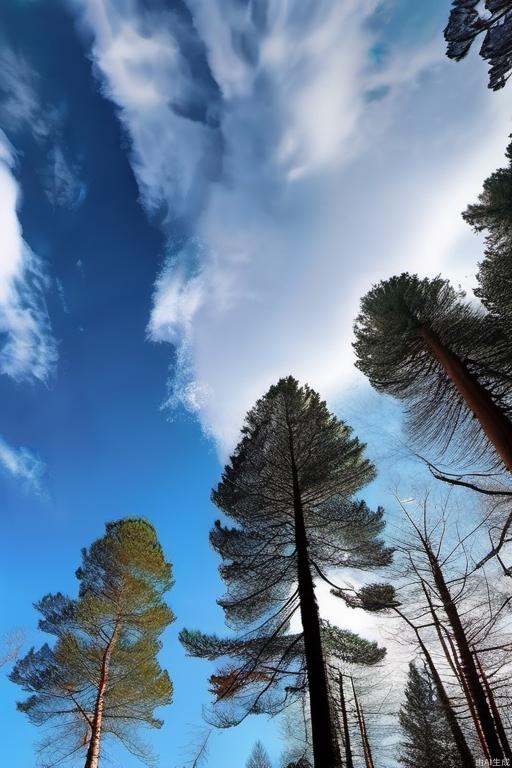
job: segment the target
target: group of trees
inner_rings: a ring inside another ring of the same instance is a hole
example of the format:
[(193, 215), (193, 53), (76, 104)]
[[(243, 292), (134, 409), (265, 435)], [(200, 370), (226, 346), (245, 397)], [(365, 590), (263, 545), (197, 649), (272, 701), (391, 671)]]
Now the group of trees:
[[(403, 401), (413, 450), (437, 480), (464, 495), (454, 520), (447, 501), (440, 504), (427, 493), (413, 502), (396, 497), (401, 534), (385, 542), (383, 508), (372, 509), (358, 496), (375, 477), (375, 469), (350, 427), (330, 412), (318, 393), (289, 376), (274, 384), (247, 414), (238, 443), (211, 498), (222, 515), (210, 532), (211, 545), (221, 557), (220, 573), (227, 590), (219, 602), (232, 633), (225, 637), (185, 628), (179, 638), (189, 655), (219, 663), (209, 682), (214, 701), (207, 718), (218, 728), (234, 726), (250, 715), (290, 712), (304, 735), (300, 749), (290, 749), (283, 764), (291, 768), (375, 768), (384, 753), (376, 738), (385, 698), (378, 701), (387, 650), (343, 625), (344, 607), (366, 611), (394, 628), (409, 668), (402, 699), (391, 713), (403, 734), (394, 756), (409, 768), (473, 768), (478, 764), (511, 765), (512, 702), (508, 690), (512, 645), (510, 576), (507, 554), (512, 520), (510, 477), (512, 456), (512, 143), (507, 152), (508, 165), (489, 176), (478, 200), (463, 213), (466, 222), (485, 235), (485, 255), (477, 273), (476, 303), (439, 276), (429, 279), (405, 273), (378, 283), (363, 297), (354, 328), (357, 365), (377, 391)], [(52, 765), (70, 758), (89, 768), (98, 768), (107, 738), (116, 737), (134, 754), (145, 759), (149, 752), (138, 734), (140, 727), (161, 727), (154, 710), (171, 702), (173, 685), (158, 661), (161, 634), (175, 618), (163, 598), (172, 585), (171, 570), (150, 522), (127, 518), (107, 524), (105, 535), (82, 552), (77, 598), (58, 593), (44, 596), (35, 606), (40, 614), (39, 628), (55, 640), (18, 658), (9, 676), (27, 695), (17, 706), (34, 724), (50, 727), (41, 747)], [(480, 33), (485, 35), (480, 54), (490, 62), (490, 88), (502, 87), (512, 70), (512, 3), (504, 0), (454, 0), (446, 35), (451, 58), (462, 59)], [(316, 594), (322, 583), (338, 600), (340, 622), (332, 624)], [(248, 757), (247, 768), (273, 768), (264, 746), (258, 741)], [(193, 764), (206, 756), (207, 735)], [(6, 651), (4, 663), (18, 655), (18, 647)], [(379, 582), (368, 576), (375, 571), (384, 576)]]

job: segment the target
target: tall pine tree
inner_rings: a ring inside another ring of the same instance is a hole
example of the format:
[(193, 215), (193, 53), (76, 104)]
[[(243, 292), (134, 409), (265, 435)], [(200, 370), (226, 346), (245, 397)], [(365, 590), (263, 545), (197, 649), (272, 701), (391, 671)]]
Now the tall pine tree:
[[(375, 476), (373, 468), (364, 455), (364, 446), (352, 436), (350, 428), (333, 416), (314, 391), (290, 377), (280, 381), (248, 412), (240, 441), (212, 498), (218, 507), (237, 524), (231, 528), (217, 521), (211, 533), (211, 543), (224, 560), (219, 570), (229, 589), (220, 603), (230, 624), (238, 631), (236, 638), (224, 640), (197, 632), (182, 632), (181, 639), (190, 654), (211, 659), (225, 657), (231, 660), (211, 679), (218, 699), (238, 706), (244, 713), (273, 712), (286, 705), (295, 694), (301, 694), (305, 677), (309, 694), (315, 768), (332, 768), (340, 764), (332, 717), (320, 618), (315, 594), (314, 577), (325, 577), (326, 568), (373, 568), (389, 563), (391, 554), (379, 537), (383, 528), (382, 509), (372, 513), (365, 504), (350, 498)], [(348, 661), (375, 663), (383, 657), (379, 648), (347, 631), (330, 629), (338, 633), (335, 645)], [(297, 635), (288, 633), (289, 621), (299, 611), (303, 630)], [(233, 713), (224, 724), (238, 720)]]
[(272, 768), (272, 764), (269, 756), (261, 741), (257, 740), (255, 744), (248, 760), (246, 764), (246, 768)]
[(53, 762), (83, 755), (85, 768), (98, 768), (104, 736), (117, 737), (128, 749), (142, 758), (146, 750), (137, 737), (138, 726), (160, 728), (163, 722), (155, 717), (154, 709), (171, 703), (172, 686), (167, 672), (161, 669), (157, 657), (161, 645), (159, 637), (174, 617), (162, 597), (172, 586), (171, 565), (166, 561), (152, 525), (145, 520), (126, 518), (106, 525), (106, 534), (82, 552), (82, 563), (76, 573), (80, 586), (77, 600), (59, 593), (46, 595), (35, 606), (42, 616), (39, 622), (39, 629), (56, 637), (54, 645), (45, 644), (39, 650), (31, 649), (26, 656), (18, 661), (9, 678), (30, 695), (18, 704), (18, 709), (26, 713), (32, 723), (50, 727), (46, 745), (52, 752)]
[(477, 278), (479, 284), (475, 292), (489, 312), (496, 318), (510, 337), (512, 333), (512, 142), (508, 147), (506, 153), (508, 165), (495, 171), (485, 181), (477, 203), (468, 206), (462, 217), (477, 231), (485, 233), (486, 247), (485, 256), (479, 267)]
[(399, 760), (407, 768), (464, 768), (455, 745), (444, 711), (438, 700), (435, 686), (426, 666), (420, 667), (410, 662), (407, 683), (405, 690), (405, 701), (399, 712), (399, 721), (404, 738), (400, 746)]
[(454, 290), (447, 281), (437, 277), (431, 280), (404, 273), (376, 285), (361, 299), (361, 311), (355, 323), (357, 365), (378, 391), (390, 394), (406, 402), (408, 416), (413, 433), (444, 450), (451, 444), (458, 447), (460, 455), (478, 457), (489, 450), (512, 472), (512, 406), (511, 391), (512, 363), (509, 340), (493, 319), (478, 309), (463, 302), (463, 294)]

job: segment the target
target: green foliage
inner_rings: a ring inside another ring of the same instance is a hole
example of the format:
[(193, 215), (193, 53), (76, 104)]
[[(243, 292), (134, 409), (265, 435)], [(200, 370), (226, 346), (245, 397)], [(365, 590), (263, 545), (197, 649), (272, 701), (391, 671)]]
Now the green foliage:
[[(382, 509), (371, 511), (364, 502), (353, 501), (350, 497), (374, 477), (374, 469), (364, 456), (364, 446), (353, 436), (350, 428), (331, 414), (316, 392), (289, 377), (271, 388), (247, 415), (239, 444), (224, 471), (221, 482), (213, 494), (214, 503), (237, 524), (233, 528), (216, 521), (209, 537), (212, 545), (222, 558), (220, 573), (227, 586), (227, 594), (219, 601), (229, 623), (237, 632), (235, 637), (226, 640), (197, 632), (183, 631), (179, 637), (191, 655), (209, 659), (224, 658), (227, 662), (211, 679), (213, 690), (222, 708), (216, 707), (217, 724), (226, 725), (238, 722), (249, 713), (264, 712), (274, 714), (303, 693), (306, 686), (303, 635), (289, 633), (289, 622), (300, 606), (297, 586), (298, 570), (295, 531), (293, 460), (298, 470), (298, 489), (302, 503), (310, 563), (316, 575), (335, 567), (374, 568), (390, 563), (391, 553), (379, 538), (384, 526)], [(377, 651), (372, 644), (357, 643), (356, 636), (339, 631), (338, 640), (352, 657), (364, 662), (365, 649), (372, 663)]]
[(400, 746), (399, 760), (407, 768), (463, 768), (442, 706), (436, 696), (434, 684), (426, 667), (420, 669), (411, 662), (405, 692), (405, 701), (399, 713), (399, 721), (404, 738)]
[(33, 724), (51, 726), (51, 738), (48, 743), (54, 762), (87, 750), (106, 648), (111, 647), (110, 667), (104, 702), (103, 733), (118, 737), (132, 752), (142, 757), (145, 751), (136, 734), (137, 726), (160, 727), (163, 722), (154, 715), (155, 708), (171, 703), (172, 686), (167, 672), (161, 669), (157, 659), (161, 645), (159, 636), (174, 619), (172, 612), (163, 601), (163, 596), (172, 586), (171, 565), (167, 563), (152, 526), (146, 520), (128, 518), (107, 524), (105, 535), (82, 552), (82, 562), (76, 573), (80, 586), (77, 600), (58, 594), (44, 596), (35, 606), (41, 615), (39, 629), (56, 637), (53, 647), (45, 644), (38, 650), (32, 649), (14, 667), (9, 678), (30, 695), (18, 704), (19, 710), (25, 712)]
[(361, 300), (361, 310), (354, 325), (357, 366), (368, 378), (376, 390), (398, 398), (406, 403), (409, 425), (414, 435), (444, 451), (450, 444), (466, 457), (477, 456), (490, 449), (478, 422), (427, 343), (425, 334), (430, 333), (464, 365), (469, 375), (481, 385), (506, 416), (510, 417), (512, 410), (510, 382), (512, 375), (512, 364), (509, 341), (493, 318), (463, 301), (464, 293), (453, 289), (448, 282), (440, 277), (428, 280), (404, 273), (375, 285)]
[[(358, 592), (353, 607), (359, 607), (368, 612), (376, 612), (397, 607), (401, 604), (397, 600), (395, 588), (390, 584), (378, 583), (362, 586)], [(347, 601), (349, 605), (351, 601)]]
[(371, 666), (378, 663), (383, 660), (386, 654), (385, 648), (380, 648), (376, 642), (366, 640), (350, 630), (341, 629), (325, 621), (322, 624), (322, 636), (323, 646), (327, 657), (331, 660), (335, 659), (346, 664), (358, 664), (367, 666)]
[(479, 265), (478, 279), (479, 287), (475, 292), (489, 312), (495, 316), (510, 336), (512, 332), (512, 144), (509, 144), (506, 154), (509, 166), (497, 170), (486, 179), (477, 203), (469, 206), (462, 216), (477, 232), (486, 232), (486, 247), (485, 258)]

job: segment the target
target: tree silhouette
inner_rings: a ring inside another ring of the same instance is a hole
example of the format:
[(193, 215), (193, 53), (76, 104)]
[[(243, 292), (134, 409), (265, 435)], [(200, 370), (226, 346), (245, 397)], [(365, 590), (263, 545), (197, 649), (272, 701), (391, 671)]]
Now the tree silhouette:
[[(326, 568), (374, 568), (390, 562), (391, 554), (379, 537), (384, 525), (382, 509), (372, 513), (365, 504), (350, 498), (375, 476), (373, 468), (364, 456), (364, 446), (352, 436), (350, 428), (333, 416), (314, 391), (290, 377), (273, 386), (247, 415), (240, 441), (212, 498), (218, 507), (238, 525), (229, 528), (217, 521), (211, 533), (210, 542), (224, 559), (219, 571), (229, 590), (220, 603), (238, 636), (225, 640), (198, 632), (182, 631), (181, 639), (190, 654), (208, 659), (226, 658), (231, 660), (211, 679), (218, 701), (232, 706), (220, 724), (229, 725), (251, 713), (279, 711), (297, 696), (302, 696), (306, 679), (309, 693), (315, 768), (331, 768), (340, 762), (333, 726), (323, 644), (330, 641), (348, 661), (374, 663), (382, 658), (382, 650), (348, 631), (322, 625), (315, 596), (314, 577), (325, 578)], [(289, 622), (296, 612), (300, 612), (302, 633), (289, 634)]]
[(426, 666), (422, 668), (410, 662), (407, 684), (405, 691), (405, 701), (399, 713), (399, 721), (404, 737), (400, 747), (399, 761), (407, 768), (464, 768), (456, 749), (444, 712), (437, 698), (435, 686)]
[(268, 754), (261, 741), (258, 740), (255, 744), (248, 760), (246, 764), (246, 768), (273, 768)]
[(480, 56), (489, 63), (489, 88), (497, 90), (503, 87), (511, 75), (512, 67), (512, 0), (487, 0), (483, 3), (479, 0), (453, 0), (452, 8), (444, 35), (448, 44), (447, 51), (448, 57), (458, 61), (464, 58), (477, 38), (483, 35), (480, 51)]
[(485, 256), (479, 267), (477, 277), (479, 285), (475, 292), (489, 312), (497, 319), (510, 336), (512, 332), (512, 142), (506, 149), (507, 167), (496, 170), (484, 181), (483, 188), (477, 203), (469, 205), (463, 215), (464, 219), (478, 232), (485, 232), (486, 247)]

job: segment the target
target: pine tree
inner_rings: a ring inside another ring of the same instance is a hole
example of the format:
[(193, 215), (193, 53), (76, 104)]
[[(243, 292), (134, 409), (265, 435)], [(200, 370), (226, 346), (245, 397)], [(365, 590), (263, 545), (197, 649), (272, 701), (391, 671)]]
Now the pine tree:
[(246, 764), (246, 768), (272, 768), (272, 764), (265, 748), (259, 739), (255, 744), (248, 760)]
[(479, 285), (475, 292), (489, 312), (494, 316), (507, 332), (510, 337), (512, 333), (512, 142), (505, 151), (509, 166), (497, 170), (486, 179), (477, 203), (470, 205), (463, 214), (464, 219), (478, 232), (486, 232), (486, 250), (484, 260), (480, 263), (477, 278)]
[(405, 691), (405, 701), (399, 713), (399, 721), (404, 737), (400, 747), (399, 761), (407, 768), (463, 768), (442, 708), (439, 703), (432, 679), (426, 667), (420, 668), (410, 663), (407, 683)]
[[(363, 457), (364, 447), (345, 424), (333, 416), (314, 391), (289, 377), (271, 388), (247, 415), (241, 440), (223, 474), (222, 480), (212, 497), (217, 506), (238, 525), (230, 528), (217, 521), (211, 533), (211, 543), (224, 560), (219, 571), (229, 590), (220, 603), (230, 624), (238, 631), (236, 638), (223, 640), (215, 636), (186, 631), (180, 636), (190, 655), (213, 659), (225, 657), (232, 660), (211, 679), (218, 700), (237, 708), (223, 724), (237, 722), (248, 713), (276, 712), (302, 693), (307, 679), (310, 702), (313, 746), (316, 768), (332, 768), (339, 765), (326, 672), (324, 642), (313, 580), (315, 576), (325, 577), (325, 569), (338, 567), (371, 568), (389, 563), (391, 554), (379, 537), (384, 525), (382, 509), (372, 513), (364, 503), (350, 498), (375, 476), (372, 465)], [(381, 649), (349, 632), (325, 626), (323, 632), (336, 632), (335, 646), (349, 661), (374, 663), (382, 658)], [(302, 621), (302, 634), (289, 634), (289, 621), (298, 610)]]
[(476, 763), (457, 718), (456, 712), (437, 669), (431, 654), (422, 637), (419, 627), (407, 617), (401, 608), (393, 584), (375, 583), (364, 586), (355, 594), (344, 593), (340, 590), (332, 590), (332, 593), (341, 598), (352, 607), (357, 607), (371, 613), (392, 611), (398, 615), (414, 633), (428, 669), (435, 688), (438, 701), (452, 735), (453, 742), (456, 746), (459, 756), (459, 763), (466, 768), (475, 768)]
[(413, 433), (445, 451), (451, 443), (465, 457), (479, 457), (490, 449), (512, 471), (512, 422), (510, 342), (492, 318), (478, 309), (463, 302), (464, 294), (455, 291), (446, 280), (437, 277), (431, 280), (403, 273), (373, 287), (362, 299), (360, 313), (355, 322), (357, 365), (378, 391), (392, 395), (408, 403), (407, 413)]
[(479, 55), (489, 63), (489, 88), (497, 90), (503, 87), (512, 73), (512, 0), (485, 0), (482, 4), (481, 0), (453, 0), (449, 21), (444, 33), (448, 45), (447, 52), (448, 57), (458, 61), (464, 58), (477, 38), (484, 35)]
[(76, 572), (80, 587), (77, 600), (59, 593), (46, 595), (35, 606), (42, 617), (39, 622), (39, 629), (56, 637), (53, 647), (45, 643), (38, 651), (33, 648), (14, 667), (10, 679), (30, 695), (17, 706), (36, 725), (46, 725), (51, 729), (46, 745), (52, 752), (53, 762), (72, 756), (84, 755), (85, 768), (98, 768), (103, 736), (116, 736), (134, 754), (144, 758), (145, 750), (136, 735), (138, 726), (160, 728), (163, 722), (154, 716), (155, 708), (171, 703), (172, 687), (168, 674), (160, 668), (157, 658), (161, 645), (158, 637), (175, 618), (161, 597), (172, 586), (171, 567), (166, 561), (152, 525), (143, 519), (126, 518), (107, 524), (105, 535), (82, 552), (82, 563)]

